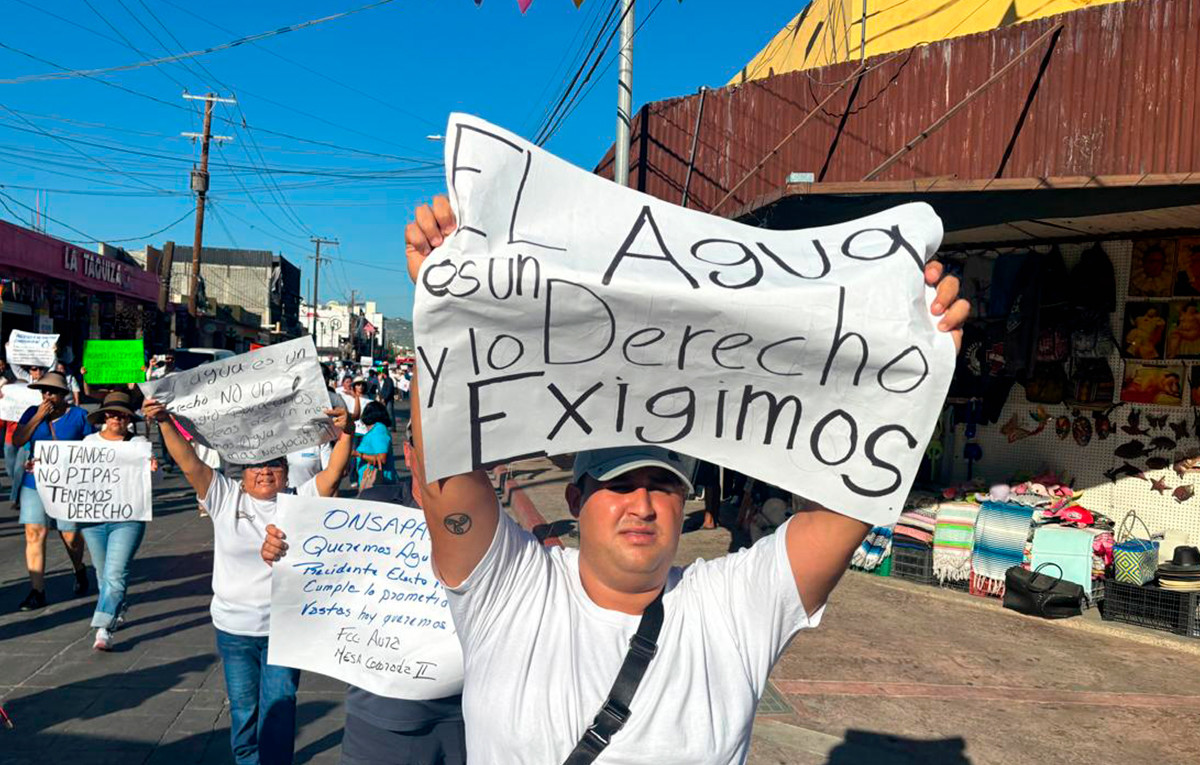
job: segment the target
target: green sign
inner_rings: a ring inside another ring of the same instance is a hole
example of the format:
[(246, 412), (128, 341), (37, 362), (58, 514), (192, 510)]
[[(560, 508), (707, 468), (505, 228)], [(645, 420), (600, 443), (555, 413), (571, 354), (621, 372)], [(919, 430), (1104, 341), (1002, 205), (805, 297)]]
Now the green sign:
[(144, 343), (142, 339), (128, 340), (88, 340), (85, 345), (82, 367), (85, 371), (85, 380), (90, 384), (116, 384), (145, 382), (146, 378), (145, 374)]

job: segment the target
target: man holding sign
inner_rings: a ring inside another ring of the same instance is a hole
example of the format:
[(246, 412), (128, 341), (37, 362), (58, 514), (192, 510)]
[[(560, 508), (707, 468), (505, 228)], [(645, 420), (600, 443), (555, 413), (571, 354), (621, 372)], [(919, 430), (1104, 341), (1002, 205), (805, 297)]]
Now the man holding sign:
[[(754, 714), (772, 666), (798, 631), (818, 624), (827, 599), (872, 523), (897, 510), (920, 455), (917, 444), (931, 433), (969, 306), (958, 298), (958, 281), (925, 259), (936, 250), (941, 227), (924, 207), (895, 222), (864, 223), (868, 247), (856, 229), (805, 232), (795, 237), (813, 262), (788, 261), (780, 236), (676, 209), (581, 173), (569, 174), (523, 140), (457, 116), (447, 131), (447, 170), (459, 216), (445, 197), (419, 209), (405, 233), (409, 274), (418, 285), (416, 318), (420, 389), (413, 384), (413, 416), (418, 454), (420, 484), (435, 566), (448, 591), (465, 661), (464, 709), (469, 758), (508, 763), (744, 762)], [(800, 513), (749, 550), (682, 569), (673, 567), (695, 463), (676, 444), (692, 444), (708, 460), (753, 474), (764, 471), (844, 503)], [(565, 499), (579, 522), (579, 550), (547, 549), (500, 510), (484, 466), (491, 458), (543, 453), (569, 427), (575, 445), (608, 428), (579, 453)], [(694, 235), (693, 259), (718, 268), (699, 272), (709, 292), (756, 285), (770, 263), (776, 282), (843, 275), (869, 297), (850, 304), (843, 285), (763, 292), (761, 311), (793, 319), (799, 332), (760, 340), (749, 330), (770, 324), (749, 300), (700, 296), (701, 281), (673, 258), (669, 235), (652, 220), (676, 217), (676, 236)], [(810, 415), (787, 387), (742, 389), (738, 405), (721, 381), (770, 380), (773, 385), (832, 389), (809, 400), (834, 406)], [(556, 365), (583, 365), (615, 349), (625, 359), (589, 388)], [(622, 430), (634, 413), (629, 380), (654, 383), (651, 367), (659, 367), (663, 391), (644, 400), (643, 425)], [(537, 160), (555, 194), (586, 196), (575, 209), (554, 209), (530, 169)], [(847, 323), (868, 308), (876, 313), (875, 353), (868, 378), (868, 338)], [(516, 297), (519, 288), (543, 309), (485, 310), (489, 300)], [(702, 378), (689, 372), (688, 345), (708, 334)], [(586, 399), (610, 392), (616, 415), (602, 424)], [(871, 404), (919, 387), (932, 376), (917, 405)], [(533, 394), (548, 391), (558, 405), (521, 407)], [(617, 339), (611, 328), (633, 318), (645, 326)], [(517, 335), (528, 318), (544, 322), (539, 336)], [(608, 249), (604, 237), (614, 216), (625, 226)], [(683, 386), (681, 372), (710, 383), (713, 389)], [(487, 379), (475, 377), (473, 363), (506, 373)], [(452, 333), (470, 336), (465, 365), (463, 347), (445, 339)], [(585, 257), (606, 252), (607, 268), (592, 269)], [(857, 421), (836, 402), (863, 403)], [(860, 421), (873, 427), (856, 454)], [(616, 286), (643, 297), (640, 305), (616, 294)], [(622, 302), (635, 317), (610, 310), (609, 299)], [(492, 142), (487, 150), (462, 146), (464, 139)], [(904, 239), (906, 227), (924, 239), (917, 248)], [(486, 390), (520, 379), (504, 396)], [(746, 463), (745, 453), (762, 455), (759, 471)], [(634, 265), (656, 270), (642, 270), (632, 283), (624, 275)], [(528, 200), (541, 199), (548, 212), (540, 217)], [(667, 354), (658, 343), (670, 334), (677, 339)], [(546, 251), (537, 270), (526, 253)], [(874, 415), (902, 418), (891, 423), (869, 421)], [(536, 342), (535, 363), (522, 356)], [(735, 449), (718, 443), (736, 433)], [(517, 693), (520, 704), (496, 705)], [(714, 335), (723, 326), (747, 331)]]

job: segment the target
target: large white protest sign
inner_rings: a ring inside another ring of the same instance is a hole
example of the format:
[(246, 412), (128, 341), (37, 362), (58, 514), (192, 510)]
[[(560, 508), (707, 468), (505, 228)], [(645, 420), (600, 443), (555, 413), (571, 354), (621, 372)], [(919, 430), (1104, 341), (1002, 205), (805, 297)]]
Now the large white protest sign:
[(328, 390), (324, 383), (312, 337), (303, 337), (138, 384), (145, 396), (161, 402), (201, 443), (213, 447), (226, 461), (237, 464), (252, 464), (335, 439), (337, 435), (334, 425), (324, 412), (329, 406)]
[(39, 406), (42, 401), (41, 390), (31, 389), (24, 383), (11, 383), (0, 388), (0, 420), (18, 422), (30, 406)]
[(279, 495), (279, 527), (288, 535), (289, 552), (273, 569), (269, 662), (333, 676), (378, 695), (409, 699), (441, 698), (462, 692), (462, 653), (443, 588), (434, 576), (430, 562), (430, 543), (422, 510), (388, 503)]
[(942, 223), (927, 204), (909, 204), (844, 224), (794, 231), (754, 228), (682, 208), (616, 185), (577, 168), (482, 120), (454, 114), (446, 132), (446, 172), (459, 228), (420, 269), (414, 314), (428, 480), (507, 460), (635, 443), (660, 444), (767, 481), (864, 521), (883, 524), (896, 518), (930, 436), (953, 372), (954, 343), (929, 312), (935, 291), (924, 284), (923, 267), (940, 245)]
[(58, 334), (39, 334), (26, 332), (12, 329), (7, 346), (7, 358), (10, 364), (21, 366), (37, 366), (49, 368), (54, 366), (56, 362), (56, 346), (59, 338)]
[(38, 495), (50, 517), (72, 522), (151, 521), (151, 444), (147, 441), (92, 441), (39, 441), (35, 444), (34, 469)]

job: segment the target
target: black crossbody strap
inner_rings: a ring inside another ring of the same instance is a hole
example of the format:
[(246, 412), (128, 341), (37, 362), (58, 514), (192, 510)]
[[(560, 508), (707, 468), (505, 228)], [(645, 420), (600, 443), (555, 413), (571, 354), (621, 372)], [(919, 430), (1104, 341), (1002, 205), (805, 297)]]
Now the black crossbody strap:
[(650, 663), (657, 651), (657, 640), (662, 626), (664, 615), (662, 602), (663, 590), (644, 611), (636, 632), (631, 639), (629, 649), (606, 701), (563, 765), (590, 765), (610, 743), (613, 735), (623, 728), (629, 718), (632, 699)]

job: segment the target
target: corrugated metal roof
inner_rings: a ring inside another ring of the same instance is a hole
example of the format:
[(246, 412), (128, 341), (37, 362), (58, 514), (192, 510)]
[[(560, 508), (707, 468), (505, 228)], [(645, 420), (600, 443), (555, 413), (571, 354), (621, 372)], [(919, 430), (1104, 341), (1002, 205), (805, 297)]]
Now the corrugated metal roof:
[(903, 0), (810, 0), (795, 18), (781, 30), (729, 81), (730, 85), (798, 70), (811, 69), (861, 59), (864, 15), (866, 22), (865, 38), (867, 56), (876, 56), (925, 44), (1080, 10), (1086, 7), (1123, 0)]
[[(1200, 0), (1129, 0), (869, 59), (867, 73), (849, 83), (719, 211), (726, 215), (765, 195), (778, 194), (790, 172), (811, 172), (820, 181), (858, 181), (1055, 25), (1064, 24), (1057, 39), (1031, 54), (878, 179), (887, 180), (940, 177), (968, 179), (1180, 173), (1200, 170), (1197, 102), (1200, 97)], [(692, 207), (708, 210), (840, 83), (855, 74), (857, 64), (841, 64), (709, 91), (705, 98), (689, 194)], [(692, 96), (649, 104), (636, 115), (631, 154), (631, 184), (660, 198), (680, 202), (700, 98)], [(598, 170), (611, 177), (611, 151)]]

